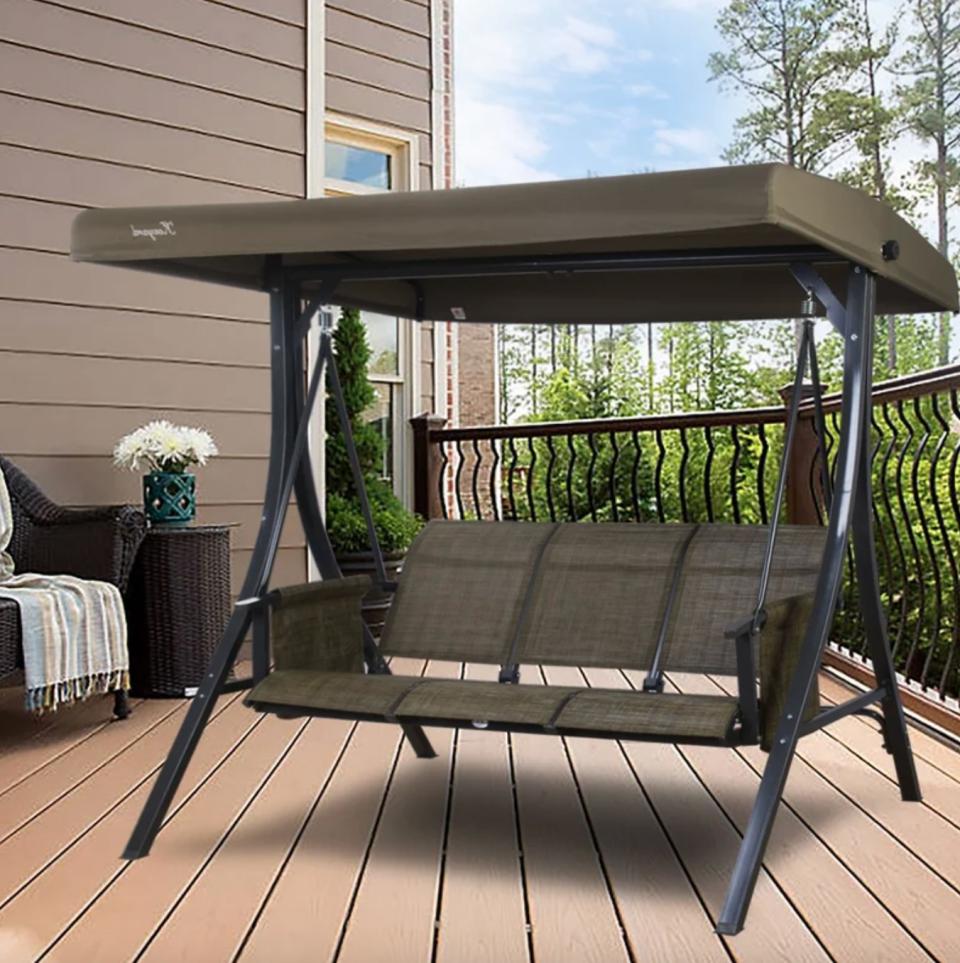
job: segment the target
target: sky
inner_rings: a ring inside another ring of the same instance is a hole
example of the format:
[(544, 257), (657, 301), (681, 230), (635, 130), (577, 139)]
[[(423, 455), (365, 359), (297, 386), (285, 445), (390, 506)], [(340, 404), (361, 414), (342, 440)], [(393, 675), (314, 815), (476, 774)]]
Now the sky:
[(708, 81), (707, 57), (719, 44), (713, 27), (720, 0), (457, 0), (455, 13), (456, 183), (463, 186), (719, 165), (740, 105)]

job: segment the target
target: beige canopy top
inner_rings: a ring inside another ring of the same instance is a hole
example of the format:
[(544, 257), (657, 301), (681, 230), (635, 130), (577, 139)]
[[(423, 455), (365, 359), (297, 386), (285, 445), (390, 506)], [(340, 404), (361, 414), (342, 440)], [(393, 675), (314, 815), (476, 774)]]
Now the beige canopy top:
[(472, 321), (581, 323), (770, 318), (796, 316), (803, 294), (788, 265), (796, 259), (814, 264), (842, 298), (850, 261), (878, 275), (877, 311), (884, 314), (958, 309), (957, 282), (952, 266), (912, 227), (883, 203), (845, 185), (782, 165), (746, 166), (504, 186), (259, 203), (91, 210), (77, 216), (72, 230), (72, 255), (75, 260), (125, 266), (262, 289), (271, 264), (295, 271), (307, 293), (333, 272), (343, 275), (330, 301), (410, 317)]

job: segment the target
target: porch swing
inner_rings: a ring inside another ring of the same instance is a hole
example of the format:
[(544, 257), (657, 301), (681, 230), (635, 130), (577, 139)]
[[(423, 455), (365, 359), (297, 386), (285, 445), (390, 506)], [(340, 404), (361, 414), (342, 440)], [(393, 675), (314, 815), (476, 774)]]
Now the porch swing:
[[(82, 213), (74, 222), (72, 257), (270, 292), (272, 422), (270, 461), (262, 521), (247, 576), (225, 633), (124, 852), (126, 859), (147, 855), (218, 695), (247, 688), (246, 703), (256, 711), (398, 724), (420, 758), (434, 755), (423, 725), (735, 747), (759, 744), (770, 753), (716, 930), (727, 935), (741, 930), (798, 739), (849, 714), (880, 704), (885, 745), (893, 756), (903, 799), (920, 798), (878, 590), (871, 521), (868, 435), (873, 314), (957, 309), (956, 280), (949, 263), (886, 206), (846, 186), (778, 165), (751, 166), (541, 184), (274, 203), (105, 210)], [(804, 317), (770, 526), (636, 523), (606, 524), (430, 521), (413, 544), (397, 583), (387, 579), (334, 361), (326, 304), (355, 306), (414, 319), (555, 324)], [(308, 420), (324, 382), (334, 399), (382, 587), (395, 594), (379, 644), (361, 619), (360, 599), (371, 587), (368, 577), (342, 577), (327, 536), (306, 451)], [(836, 604), (851, 529), (861, 608), (877, 686), (837, 706), (820, 710), (816, 676)], [(830, 519), (825, 527), (781, 524), (788, 454), (796, 432), (800, 391), (809, 366), (820, 445), (820, 489)], [(843, 416), (833, 482), (826, 460), (813, 318), (822, 311), (844, 340)], [(284, 515), (293, 492), (321, 582), (268, 589)], [(522, 666), (540, 664), (641, 670), (644, 685), (634, 690), (524, 684)], [(386, 659), (393, 656), (498, 665), (499, 681), (449, 680), (393, 674)], [(737, 679), (736, 696), (687, 695), (664, 691), (664, 673), (671, 670), (728, 674)], [(253, 630), (252, 677), (227, 680), (242, 640)], [(308, 385), (304, 378), (304, 339), (319, 318), (318, 349)]]

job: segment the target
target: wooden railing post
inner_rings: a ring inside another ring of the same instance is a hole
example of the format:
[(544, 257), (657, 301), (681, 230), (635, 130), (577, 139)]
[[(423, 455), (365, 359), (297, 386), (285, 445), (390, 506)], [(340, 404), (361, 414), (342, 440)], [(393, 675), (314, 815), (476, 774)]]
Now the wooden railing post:
[[(787, 522), (793, 524), (820, 524), (817, 501), (821, 494), (820, 475), (814, 464), (818, 459), (818, 445), (812, 405), (806, 403), (814, 397), (813, 384), (804, 384), (801, 388), (800, 411), (793, 448), (788, 461), (786, 498), (787, 504)], [(792, 383), (779, 390), (785, 406), (789, 409), (793, 392)], [(827, 386), (821, 386), (821, 393), (825, 392)], [(811, 478), (816, 481), (811, 485)]]
[(439, 446), (431, 442), (430, 432), (442, 429), (446, 423), (446, 419), (440, 415), (422, 414), (410, 419), (414, 437), (413, 454), (413, 479), (414, 511), (427, 519), (442, 517), (443, 513), (440, 493), (440, 474), (442, 461)]

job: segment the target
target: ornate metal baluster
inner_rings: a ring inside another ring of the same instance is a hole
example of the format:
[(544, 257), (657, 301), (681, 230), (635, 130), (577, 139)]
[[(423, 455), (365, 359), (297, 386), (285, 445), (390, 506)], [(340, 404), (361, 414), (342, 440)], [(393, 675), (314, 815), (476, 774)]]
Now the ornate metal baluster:
[(483, 514), (479, 494), (479, 476), (481, 467), (482, 457), (479, 447), (477, 438), (472, 439), (472, 447), (474, 454), (474, 462), (472, 472), (471, 485), (473, 501), (477, 520), (483, 519)]
[(919, 644), (922, 627), (926, 614), (926, 587), (921, 562), (919, 546), (914, 533), (911, 517), (905, 497), (904, 470), (906, 459), (915, 435), (913, 427), (905, 418), (902, 401), (896, 401), (895, 408), (899, 421), (907, 431), (897, 459), (897, 486), (898, 502), (901, 513), (901, 520), (907, 533), (913, 559), (913, 571), (916, 575), (916, 580), (918, 599), (918, 614), (911, 643), (901, 667), (904, 674), (910, 675), (912, 663)]
[(547, 467), (546, 480), (546, 495), (549, 514), (551, 522), (557, 522), (553, 494), (553, 471), (556, 460), (556, 452), (554, 447), (552, 435), (547, 435), (546, 439), (549, 456)]
[(489, 482), (490, 498), (494, 520), (501, 521), (500, 500), (499, 469), (501, 458), (497, 445), (497, 440), (494, 438), (490, 438), (490, 446), (492, 454), (492, 459)]
[(596, 508), (593, 491), (594, 477), (594, 470), (597, 459), (597, 452), (594, 433), (590, 432), (587, 436), (589, 446), (591, 454), (587, 472), (587, 492), (590, 515), (593, 522), (597, 522)]
[[(931, 534), (930, 528), (921, 493), (920, 472), (923, 457), (931, 437), (932, 429), (923, 412), (920, 398), (916, 396), (913, 400), (913, 411), (922, 431), (919, 443), (915, 452), (911, 473), (911, 485), (918, 518), (929, 560), (929, 566), (925, 566), (932, 575), (934, 595), (933, 603), (933, 630), (928, 641), (928, 647), (919, 676), (920, 683), (925, 686), (928, 671), (935, 648), (940, 636), (943, 607), (943, 590), (940, 561)], [(921, 569), (919, 574), (922, 579), (926, 571)]]
[[(884, 424), (889, 432), (889, 440), (881, 457), (880, 472), (882, 480), (881, 495), (881, 502), (886, 513), (897, 551), (900, 574), (900, 609), (896, 635), (891, 638), (892, 656), (896, 660), (908, 621), (908, 600), (910, 596), (907, 563), (897, 517), (891, 504), (889, 490), (889, 468), (890, 460), (899, 439), (899, 435), (896, 426), (891, 419), (889, 405), (885, 402), (880, 407)], [(899, 487), (897, 482), (894, 487)]]
[(533, 436), (528, 436), (527, 442), (530, 459), (526, 477), (526, 490), (529, 514), (530, 521), (537, 521), (536, 509), (533, 494), (533, 481), (537, 459)]
[(687, 440), (685, 427), (680, 427), (679, 434), (682, 452), (679, 469), (679, 497), (680, 501), (681, 515), (683, 522), (689, 522), (689, 517), (686, 493), (686, 483), (687, 465), (689, 457), (689, 446)]
[(611, 462), (609, 476), (609, 490), (612, 514), (612, 520), (615, 522), (619, 521), (619, 516), (617, 500), (616, 470), (619, 458), (620, 452), (619, 448), (617, 444), (615, 432), (610, 432), (609, 436), (612, 448), (613, 456)]
[[(953, 388), (950, 393), (951, 407), (958, 436), (952, 453), (947, 481), (950, 500), (955, 523), (960, 529), (960, 492), (958, 492), (958, 475), (960, 468), (960, 400), (957, 389)], [(955, 597), (954, 616), (954, 629), (952, 642), (946, 658), (941, 683), (941, 691), (948, 689), (956, 693), (960, 687), (960, 675), (955, 686), (950, 687), (950, 676), (957, 662), (957, 655), (960, 650), (960, 593)]]
[(662, 480), (662, 472), (666, 454), (666, 450), (661, 431), (658, 427), (655, 431), (655, 437), (658, 450), (658, 455), (655, 467), (654, 480), (655, 496), (657, 512), (659, 521), (663, 522), (666, 520), (663, 501)]
[(457, 465), (454, 477), (454, 487), (458, 513), (458, 518), (462, 520), (465, 516), (462, 497), (461, 484), (461, 476), (464, 463), (464, 456), (460, 440), (458, 438), (455, 443), (455, 447), (457, 454)]
[(704, 463), (704, 490), (705, 506), (708, 522), (714, 522), (714, 517), (711, 487), (711, 482), (712, 466), (715, 454), (715, 450), (711, 428), (708, 424), (704, 429), (704, 434), (707, 447), (707, 454)]
[(639, 433), (635, 428), (632, 432), (632, 439), (635, 450), (635, 455), (632, 466), (631, 473), (631, 492), (635, 521), (640, 522), (643, 520), (639, 497), (639, 471), (642, 459), (642, 449), (639, 437)]
[(880, 451), (883, 445), (883, 433), (876, 419), (876, 406), (872, 406), (870, 418), (875, 440), (872, 448), (870, 461), (872, 482), (874, 487), (872, 502), (872, 511), (877, 544), (880, 550), (881, 565), (879, 567), (880, 571), (881, 591), (886, 593), (886, 605), (888, 612), (894, 595), (896, 583), (892, 557), (889, 547), (887, 534), (883, 526), (880, 510), (880, 497), (878, 497), (878, 488), (882, 488), (883, 481), (878, 472), (878, 466)]
[(731, 429), (731, 439), (733, 450), (730, 467), (730, 489), (732, 514), (734, 523), (741, 524), (741, 516), (738, 489), (738, 475), (741, 449), (737, 424), (732, 424)]
[(507, 439), (511, 457), (508, 473), (508, 489), (511, 514), (512, 521), (518, 521), (518, 516), (514, 491), (514, 476), (517, 465), (517, 453), (513, 437), (512, 436)]
[(567, 434), (567, 446), (570, 454), (566, 476), (567, 496), (570, 522), (578, 520), (574, 497), (573, 480), (574, 467), (576, 459), (576, 450), (574, 442), (574, 438), (572, 434)]
[[(960, 574), (952, 539), (941, 504), (939, 477), (939, 467), (941, 458), (951, 434), (950, 423), (940, 410), (939, 397), (937, 393), (931, 395), (932, 413), (940, 427), (941, 431), (930, 462), (929, 475), (930, 494), (936, 520), (942, 543), (942, 548), (947, 558), (953, 591), (954, 607), (954, 616), (952, 620), (951, 643), (947, 650), (956, 642), (960, 629), (957, 617), (957, 608), (960, 604)], [(946, 665), (946, 657), (938, 645), (931, 645), (924, 671), (924, 678), (928, 676), (933, 656), (942, 657)], [(938, 686), (941, 697), (945, 694), (946, 675), (942, 670)], [(940, 642), (939, 623), (936, 643)]]
[(438, 489), (439, 501), (443, 518), (448, 520), (449, 516), (447, 504), (447, 493), (446, 489), (447, 475), (447, 471), (449, 464), (449, 459), (447, 453), (447, 444), (441, 441), (438, 446), (441, 458), (440, 468), (438, 474)]
[(762, 525), (769, 525), (769, 517), (766, 499), (766, 467), (769, 450), (769, 445), (764, 424), (757, 425), (760, 444), (760, 455), (758, 461), (757, 483), (758, 503)]

